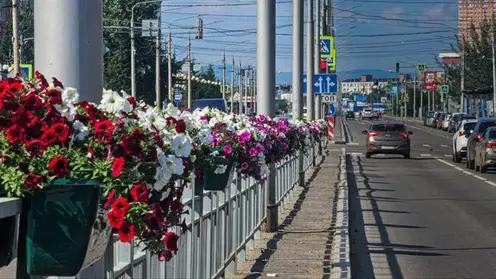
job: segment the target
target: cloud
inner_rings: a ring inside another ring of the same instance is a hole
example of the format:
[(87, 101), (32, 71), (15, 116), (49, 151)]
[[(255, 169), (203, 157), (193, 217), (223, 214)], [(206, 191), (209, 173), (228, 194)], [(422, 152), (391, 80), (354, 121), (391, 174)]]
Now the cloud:
[(394, 7), (386, 10), (381, 13), (381, 16), (388, 19), (397, 19), (401, 18), (401, 15), (405, 13), (405, 9), (402, 7)]

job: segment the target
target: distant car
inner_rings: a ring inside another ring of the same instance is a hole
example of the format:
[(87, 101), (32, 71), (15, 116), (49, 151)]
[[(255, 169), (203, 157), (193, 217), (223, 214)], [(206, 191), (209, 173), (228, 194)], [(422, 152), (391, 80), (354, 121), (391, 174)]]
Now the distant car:
[(355, 119), (355, 115), (353, 111), (347, 111), (345, 114), (345, 118), (346, 120), (351, 119)]
[(467, 145), (467, 141), (475, 126), (478, 120), (472, 119), (467, 120), (462, 120), (456, 131), (453, 136), (452, 151), (452, 156), (453, 162), (459, 163), (463, 160), (461, 159), (466, 156)]
[(374, 111), (371, 109), (365, 109), (362, 114), (362, 118), (365, 119), (378, 119), (379, 117), (376, 111)]
[(210, 108), (215, 108), (221, 111), (226, 112), (227, 112), (227, 106), (226, 101), (222, 98), (209, 98), (207, 99), (199, 99), (193, 100), (191, 110), (199, 109), (203, 109), (207, 107)]
[(366, 135), (366, 158), (371, 158), (372, 155), (379, 154), (401, 154), (406, 159), (410, 159), (410, 140), (409, 136), (413, 134), (412, 132), (407, 130), (404, 124), (396, 122), (381, 121), (370, 125), (369, 129), (362, 131), (362, 134)]
[(442, 122), (442, 126), (441, 129), (445, 131), (449, 131), (448, 130), (450, 124), (451, 118), (453, 114), (451, 113), (447, 113), (444, 118)]
[(482, 173), (486, 172), (488, 167), (492, 167), (496, 166), (496, 127), (493, 126), (486, 129), (484, 134), (482, 140), (476, 143), (475, 154), (476, 152), (475, 159), (475, 170)]

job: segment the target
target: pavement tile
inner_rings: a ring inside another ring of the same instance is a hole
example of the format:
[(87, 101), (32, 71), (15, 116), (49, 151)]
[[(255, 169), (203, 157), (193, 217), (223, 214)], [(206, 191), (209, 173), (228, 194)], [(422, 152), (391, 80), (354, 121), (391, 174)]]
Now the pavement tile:
[[(266, 249), (259, 249), (260, 253), (257, 259), (240, 263), (237, 267), (238, 273), (228, 278), (260, 278), (270, 275), (281, 278), (316, 278), (329, 277), (330, 266), (332, 262), (331, 258), (332, 239), (335, 233), (334, 229), (336, 220), (333, 210), (335, 200), (336, 186), (339, 179), (340, 152), (332, 151), (324, 160), (310, 184), (303, 190), (300, 197), (305, 197), (301, 203), (296, 197), (295, 202), (300, 203), (296, 206), (299, 210), (291, 217), (283, 217), (280, 230), (274, 234), (272, 239), (263, 238)], [(264, 247), (257, 242), (256, 247)]]

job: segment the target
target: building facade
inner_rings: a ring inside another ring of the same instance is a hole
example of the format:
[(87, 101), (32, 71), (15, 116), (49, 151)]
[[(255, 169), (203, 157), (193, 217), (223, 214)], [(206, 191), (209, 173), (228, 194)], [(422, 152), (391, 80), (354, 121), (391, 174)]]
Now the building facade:
[(458, 0), (458, 21), (459, 37), (470, 41), (470, 29), (472, 24), (474, 24), (476, 30), (480, 30), (480, 26), (484, 19), (490, 22), (494, 22), (496, 4), (496, 0)]
[[(350, 94), (354, 93), (365, 94), (369, 94), (373, 92), (374, 84), (379, 88), (383, 88), (387, 87), (389, 81), (391, 81), (391, 78), (375, 78), (371, 75), (363, 75), (359, 78), (354, 78), (342, 80), (340, 83), (340, 89), (342, 93), (346, 93)], [(410, 76), (406, 74), (400, 74), (399, 77), (400, 82), (410, 79)]]

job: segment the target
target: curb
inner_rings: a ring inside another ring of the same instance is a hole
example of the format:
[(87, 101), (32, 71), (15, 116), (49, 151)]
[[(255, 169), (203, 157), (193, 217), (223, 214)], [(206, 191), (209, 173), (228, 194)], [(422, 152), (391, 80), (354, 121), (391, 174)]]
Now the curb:
[(338, 278), (343, 279), (351, 278), (350, 246), (349, 235), (349, 213), (348, 192), (348, 188), (346, 164), (346, 151), (343, 147), (340, 159), (340, 172), (338, 186), (338, 192), (336, 221), (336, 225), (333, 242), (333, 246), (331, 250), (332, 267), (331, 272), (331, 278)]
[[(339, 140), (334, 140), (333, 143), (336, 144), (346, 144), (347, 140), (346, 139), (346, 135), (345, 126), (343, 122), (344, 122), (341, 116), (339, 116), (339, 121), (341, 129), (340, 138)], [(336, 119), (338, 119), (337, 116)]]

